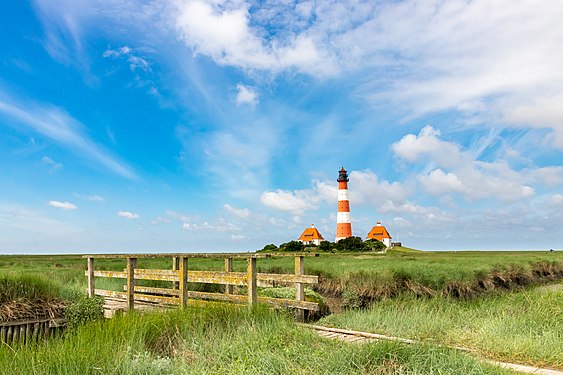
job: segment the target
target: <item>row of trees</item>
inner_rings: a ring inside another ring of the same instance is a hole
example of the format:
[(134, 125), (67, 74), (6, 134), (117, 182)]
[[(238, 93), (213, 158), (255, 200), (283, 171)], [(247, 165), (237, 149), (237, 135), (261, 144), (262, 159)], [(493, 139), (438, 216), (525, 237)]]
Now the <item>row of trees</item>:
[(313, 245), (304, 245), (298, 241), (291, 241), (280, 245), (279, 247), (274, 244), (269, 244), (259, 251), (270, 252), (277, 251), (292, 252), (313, 251), (336, 252), (358, 252), (381, 251), (387, 247), (380, 241), (372, 239), (364, 241), (359, 237), (350, 237), (341, 240), (335, 243), (328, 241), (322, 241), (319, 246)]

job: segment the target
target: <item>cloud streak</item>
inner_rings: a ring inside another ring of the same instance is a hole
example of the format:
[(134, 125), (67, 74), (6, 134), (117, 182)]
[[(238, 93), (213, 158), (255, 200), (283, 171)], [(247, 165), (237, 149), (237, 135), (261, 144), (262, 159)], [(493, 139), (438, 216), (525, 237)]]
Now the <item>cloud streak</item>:
[(78, 207), (74, 204), (66, 201), (64, 202), (52, 200), (48, 202), (48, 205), (52, 207), (59, 208), (65, 210), (76, 210), (77, 208)]
[(4, 92), (0, 91), (0, 117), (5, 119), (4, 123), (20, 130), (21, 125), (70, 149), (78, 155), (86, 157), (95, 161), (113, 173), (132, 179), (136, 178), (135, 174), (130, 167), (119, 161), (85, 135), (85, 129), (84, 125), (64, 111), (54, 106), (30, 102), (17, 102), (7, 96)]
[(137, 213), (135, 213), (128, 211), (119, 210), (117, 214), (118, 216), (131, 220), (140, 218), (140, 214), (139, 216)]

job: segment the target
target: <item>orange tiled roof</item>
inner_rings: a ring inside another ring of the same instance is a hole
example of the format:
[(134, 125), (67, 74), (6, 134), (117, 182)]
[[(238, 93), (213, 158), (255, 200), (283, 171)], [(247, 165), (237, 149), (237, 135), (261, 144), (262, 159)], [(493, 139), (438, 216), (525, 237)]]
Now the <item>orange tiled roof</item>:
[(375, 239), (380, 241), (384, 238), (388, 238), (390, 239), (392, 238), (389, 234), (385, 227), (382, 225), (375, 225), (368, 234), (367, 237), (369, 239)]
[(324, 240), (323, 236), (320, 233), (317, 229), (318, 228), (311, 227), (310, 228), (306, 228), (305, 230), (299, 238), (298, 240), (301, 241), (311, 241), (316, 239), (323, 240)]

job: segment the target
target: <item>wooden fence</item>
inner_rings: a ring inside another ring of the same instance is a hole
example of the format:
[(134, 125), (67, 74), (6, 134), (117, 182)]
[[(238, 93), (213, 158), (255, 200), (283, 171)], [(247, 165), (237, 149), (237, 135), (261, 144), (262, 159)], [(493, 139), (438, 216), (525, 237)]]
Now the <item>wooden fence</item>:
[[(304, 310), (319, 311), (318, 303), (305, 301), (304, 290), (304, 284), (318, 284), (318, 276), (304, 275), (304, 257), (311, 256), (317, 256), (317, 254), (284, 254), (279, 256), (290, 256), (295, 258), (295, 270), (293, 274), (257, 273), (257, 259), (270, 257), (270, 254), (209, 254), (135, 254), (113, 255), (85, 255), (89, 266), (85, 274), (88, 276), (88, 296), (100, 295), (107, 299), (114, 299), (126, 301), (126, 309), (133, 310), (136, 303), (146, 303), (162, 305), (177, 305), (183, 307), (189, 304), (190, 299), (221, 301), (253, 305), (259, 302), (278, 307), (296, 308), (296, 319), (303, 320)], [(263, 297), (258, 297), (257, 293), (258, 287), (270, 287), (277, 284), (293, 284), (296, 289), (295, 299), (287, 299)], [(224, 271), (215, 271), (189, 270), (189, 260), (196, 258), (224, 258)], [(125, 291), (116, 291), (97, 289), (95, 285), (95, 277), (104, 277), (126, 279)], [(126, 260), (126, 267), (121, 271), (95, 271), (95, 259), (115, 259), (120, 258)], [(138, 260), (145, 258), (172, 258), (171, 269), (144, 269), (138, 268)], [(189, 283), (223, 284), (224, 288), (224, 293), (214, 293), (194, 291), (189, 291)], [(154, 280), (171, 282), (171, 288), (158, 288), (135, 285), (137, 280)], [(246, 272), (233, 272), (233, 259), (246, 259)], [(246, 295), (235, 294), (233, 286), (242, 286), (246, 288)]]
[(0, 343), (13, 344), (18, 342), (26, 344), (39, 341), (39, 340), (55, 336), (61, 333), (65, 326), (66, 321), (63, 319), (42, 319), (40, 320), (33, 320), (9, 322), (0, 323)]

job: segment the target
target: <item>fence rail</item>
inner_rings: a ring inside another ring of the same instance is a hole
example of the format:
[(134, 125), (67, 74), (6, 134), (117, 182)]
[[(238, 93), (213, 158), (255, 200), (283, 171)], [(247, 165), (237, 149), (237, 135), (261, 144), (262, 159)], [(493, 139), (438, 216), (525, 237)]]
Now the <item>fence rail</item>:
[[(296, 309), (296, 320), (304, 320), (304, 310), (318, 311), (319, 307), (317, 303), (305, 301), (304, 294), (304, 284), (318, 284), (318, 276), (304, 274), (304, 257), (311, 256), (319, 256), (315, 254), (285, 254), (280, 256), (290, 256), (295, 258), (295, 274), (257, 273), (257, 259), (270, 257), (269, 254), (132, 254), (103, 255), (86, 255), (88, 268), (85, 274), (88, 278), (88, 292), (89, 296), (97, 295), (108, 298), (126, 301), (128, 310), (134, 310), (136, 302), (185, 307), (189, 304), (189, 299), (221, 301), (253, 305), (257, 303), (263, 303), (276, 307), (287, 307)], [(294, 284), (296, 289), (295, 299), (288, 299), (264, 297), (258, 297), (257, 291), (258, 287), (271, 287), (277, 284)], [(224, 271), (211, 271), (189, 270), (189, 260), (194, 258), (224, 258)], [(172, 269), (152, 269), (138, 268), (138, 258), (172, 258)], [(123, 291), (114, 291), (95, 288), (95, 277), (116, 278), (127, 280)], [(123, 259), (127, 261), (126, 267), (121, 271), (103, 271), (94, 269), (95, 259)], [(224, 286), (224, 293), (189, 291), (189, 283), (219, 284)], [(160, 288), (141, 286), (136, 285), (138, 280), (166, 281), (171, 283), (171, 288)], [(232, 259), (246, 259), (247, 265), (246, 272), (233, 272), (232, 267)], [(239, 286), (246, 287), (246, 295), (234, 294), (233, 286)]]

